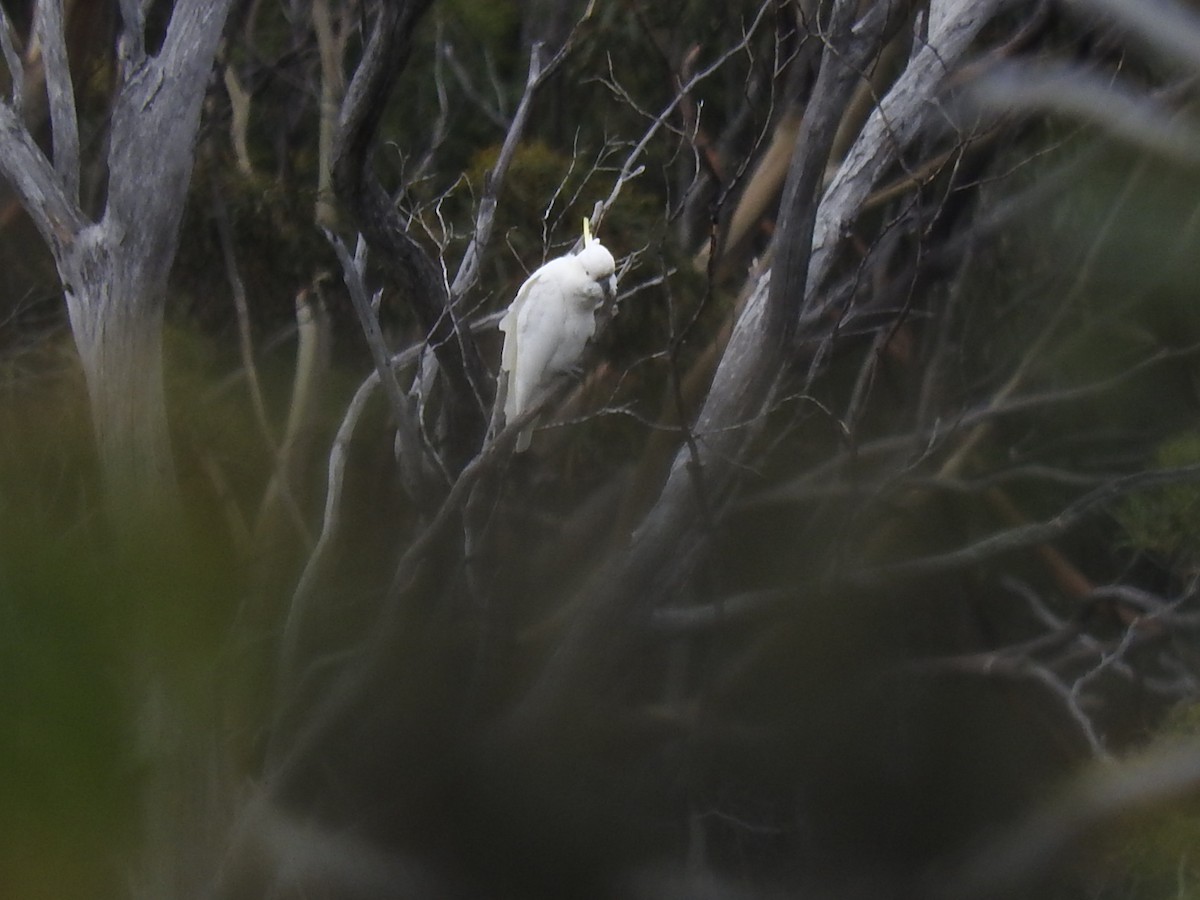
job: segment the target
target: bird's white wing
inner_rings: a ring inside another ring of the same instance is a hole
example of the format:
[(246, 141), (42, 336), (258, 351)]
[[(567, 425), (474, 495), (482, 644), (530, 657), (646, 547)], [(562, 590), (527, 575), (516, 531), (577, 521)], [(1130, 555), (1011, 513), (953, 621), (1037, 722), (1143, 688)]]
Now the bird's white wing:
[(505, 420), (510, 421), (518, 412), (516, 382), (521, 348), (519, 320), (521, 311), (527, 300), (531, 289), (543, 270), (539, 269), (532, 274), (522, 285), (499, 324), (499, 329), (505, 334), (501, 359), (501, 370), (507, 374), (507, 393), (505, 399)]
[(525, 409), (558, 373), (560, 355), (568, 326), (569, 305), (563, 289), (562, 278), (544, 276), (533, 280), (517, 317), (518, 354), (514, 370), (515, 379), (510, 376), (510, 386), (514, 388), (514, 408), (517, 415)]

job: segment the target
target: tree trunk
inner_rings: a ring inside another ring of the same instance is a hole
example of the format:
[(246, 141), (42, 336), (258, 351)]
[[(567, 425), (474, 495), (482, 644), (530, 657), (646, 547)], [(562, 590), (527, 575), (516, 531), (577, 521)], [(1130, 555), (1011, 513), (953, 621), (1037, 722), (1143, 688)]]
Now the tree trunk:
[(141, 261), (112, 253), (104, 246), (79, 246), (61, 266), (72, 330), (85, 374), (107, 508), (117, 529), (161, 527), (177, 519), (177, 487), (168, 431), (162, 367), (163, 285), (151, 282)]

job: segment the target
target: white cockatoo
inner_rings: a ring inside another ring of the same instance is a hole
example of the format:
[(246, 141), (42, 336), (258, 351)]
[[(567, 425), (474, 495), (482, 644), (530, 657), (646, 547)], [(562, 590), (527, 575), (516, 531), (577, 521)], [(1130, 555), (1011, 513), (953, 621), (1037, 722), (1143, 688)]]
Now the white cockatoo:
[[(546, 262), (524, 282), (499, 325), (505, 336), (500, 370), (507, 375), (507, 393), (504, 406), (505, 421), (510, 422), (536, 401), (557, 378), (576, 372), (581, 362), (586, 345), (596, 331), (595, 314), (605, 301), (614, 297), (616, 288), (615, 262), (611, 253), (591, 235), (589, 220), (584, 218), (584, 247), (576, 254), (568, 254)], [(515, 450), (523, 452), (530, 444), (532, 424), (519, 435)]]

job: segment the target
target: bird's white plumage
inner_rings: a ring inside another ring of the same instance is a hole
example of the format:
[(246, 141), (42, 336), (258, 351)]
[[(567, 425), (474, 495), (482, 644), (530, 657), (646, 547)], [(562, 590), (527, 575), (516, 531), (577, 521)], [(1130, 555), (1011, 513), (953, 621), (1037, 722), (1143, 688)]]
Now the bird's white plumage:
[[(522, 285), (499, 326), (505, 335), (501, 363), (502, 371), (507, 373), (507, 394), (505, 400), (505, 420), (510, 422), (539, 398), (555, 379), (575, 371), (595, 330), (595, 312), (615, 290), (615, 262), (610, 252), (598, 241), (591, 239), (585, 225), (585, 247), (577, 254), (569, 254), (549, 261), (534, 272)], [(526, 428), (518, 438), (517, 451), (528, 448), (532, 428)]]

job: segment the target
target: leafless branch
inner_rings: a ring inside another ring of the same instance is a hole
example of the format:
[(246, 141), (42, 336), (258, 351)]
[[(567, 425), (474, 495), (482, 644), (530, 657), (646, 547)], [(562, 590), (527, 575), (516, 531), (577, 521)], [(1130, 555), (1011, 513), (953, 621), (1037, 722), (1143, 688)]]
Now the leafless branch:
[(64, 192), (73, 203), (78, 203), (80, 174), (80, 145), (74, 93), (66, 49), (63, 13), (63, 0), (39, 0), (36, 6), (34, 30), (42, 52), (52, 129), (54, 168), (62, 183)]
[(485, 178), (484, 190), (479, 202), (474, 231), (450, 288), (451, 303), (456, 305), (476, 281), (483, 254), (490, 240), (498, 194), (525, 129), (536, 90), (565, 57), (566, 46), (546, 65), (542, 60), (543, 47), (536, 43), (530, 50), (529, 67), (524, 90), (494, 166)]
[[(340, 528), (345, 466), (353, 436), (368, 400), (380, 382), (380, 374), (377, 368), (359, 386), (348, 405), (329, 452), (324, 509), (321, 528), (317, 540), (308, 557), (292, 596), (284, 624), (280, 645), (278, 681), (283, 696), (294, 688), (300, 654), (302, 650), (302, 628), (310, 616), (310, 607), (314, 600), (314, 592), (328, 557), (329, 550)], [(390, 366), (399, 367), (412, 364), (419, 356), (420, 348), (411, 348), (390, 361)]]
[(1004, 7), (1006, 0), (950, 0), (931, 9), (929, 37), (865, 124), (823, 197), (813, 232), (812, 257), (806, 280), (806, 303), (812, 303), (826, 277), (834, 259), (834, 253), (847, 225), (853, 221), (886, 169), (897, 156), (933, 118), (942, 115), (936, 102), (938, 89), (961, 59), (980, 30)]
[(11, 22), (6, 11), (0, 7), (0, 46), (9, 75), (11, 84), (11, 105), (19, 120), (23, 115), (23, 93), (24, 69), (20, 56), (16, 48), (15, 34)]
[(0, 172), (15, 190), (47, 244), (62, 254), (88, 224), (82, 212), (63, 187), (62, 183), (14, 110), (6, 104), (0, 104)]
[(145, 2), (141, 0), (119, 0), (122, 26), (119, 52), (123, 65), (122, 79), (131, 75), (133, 71), (141, 67), (145, 60), (144, 38), (145, 34)]
[(368, 296), (363, 282), (366, 246), (361, 237), (353, 258), (339, 237), (326, 230), (326, 237), (335, 251), (341, 265), (344, 280), (369, 348), (377, 375), (387, 397), (397, 427), (398, 445), (397, 452), (406, 488), (419, 506), (426, 504), (431, 486), (425, 473), (424, 456), (425, 450), (420, 438), (418, 415), (411, 402), (401, 389), (390, 362), (391, 354), (387, 347), (379, 323), (376, 306)]

